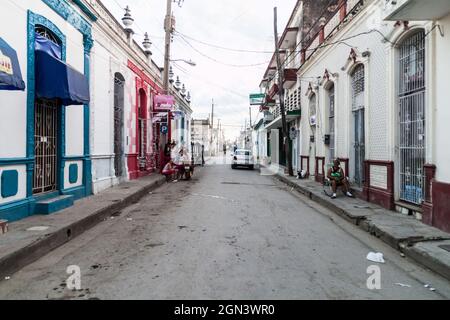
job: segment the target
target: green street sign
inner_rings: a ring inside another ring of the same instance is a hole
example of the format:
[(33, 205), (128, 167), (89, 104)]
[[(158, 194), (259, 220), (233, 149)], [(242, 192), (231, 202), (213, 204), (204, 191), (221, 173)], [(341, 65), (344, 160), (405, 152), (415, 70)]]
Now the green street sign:
[(250, 105), (260, 105), (264, 104), (265, 94), (250, 94)]

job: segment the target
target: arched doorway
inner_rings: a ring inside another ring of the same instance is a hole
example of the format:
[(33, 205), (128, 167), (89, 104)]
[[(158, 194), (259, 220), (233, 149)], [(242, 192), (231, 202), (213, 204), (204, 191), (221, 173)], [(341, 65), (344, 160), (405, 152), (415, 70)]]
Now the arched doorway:
[(310, 136), (309, 147), (310, 163), (311, 167), (309, 168), (310, 172), (315, 172), (315, 166), (317, 153), (316, 152), (316, 139), (317, 117), (317, 97), (315, 93), (314, 93), (310, 96), (309, 105), (309, 113), (310, 131), (311, 135)]
[(426, 146), (425, 139), (425, 96), (426, 92), (425, 71), (425, 32), (421, 30), (412, 34), (402, 41), (398, 48), (398, 53), (399, 75), (398, 81), (399, 125), (399, 149), (400, 153), (399, 157), (400, 171), (400, 199), (418, 205), (422, 203), (424, 192), (424, 171)]
[[(47, 99), (35, 97), (34, 120), (34, 151), (35, 159), (33, 177), (33, 186), (32, 190), (35, 195), (56, 191), (58, 188), (58, 146), (60, 142), (58, 139), (58, 132), (61, 130), (59, 120), (59, 103), (57, 99)], [(52, 54), (60, 60), (62, 56), (61, 41), (53, 32), (42, 26), (36, 24), (35, 29), (36, 39), (42, 41), (49, 41), (53, 46)], [(36, 67), (35, 73), (44, 72), (46, 70), (40, 70)]]
[(124, 112), (124, 101), (125, 79), (120, 73), (116, 73), (114, 77), (114, 151), (115, 155), (114, 162), (115, 176), (120, 178), (123, 174), (123, 166), (124, 148), (123, 144)]
[(138, 105), (137, 115), (138, 123), (138, 135), (137, 139), (138, 151), (137, 149), (138, 157), (138, 165), (140, 171), (145, 171), (147, 163), (146, 154), (147, 156), (147, 134), (146, 117), (147, 99), (145, 90), (141, 89), (139, 90)]
[(353, 149), (354, 158), (353, 156), (354, 164), (354, 181), (357, 186), (362, 187), (365, 179), (364, 174), (365, 148), (365, 69), (363, 63), (356, 66), (351, 74), (351, 89), (353, 121)]

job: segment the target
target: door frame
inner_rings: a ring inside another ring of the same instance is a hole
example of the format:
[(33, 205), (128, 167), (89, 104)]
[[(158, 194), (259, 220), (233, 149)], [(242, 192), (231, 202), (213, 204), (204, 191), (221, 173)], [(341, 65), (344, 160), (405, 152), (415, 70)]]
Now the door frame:
[[(44, 27), (53, 33), (61, 41), (61, 57), (62, 61), (66, 61), (66, 53), (67, 47), (65, 34), (54, 24), (49, 20), (43, 17), (28, 10), (28, 57), (27, 84), (28, 88), (27, 97), (27, 158), (33, 159), (32, 163), (27, 165), (27, 198), (33, 197), (33, 190), (34, 182), (33, 182), (35, 162), (35, 131), (34, 127), (35, 123), (35, 104), (36, 100), (35, 79), (35, 29), (37, 25)], [(65, 106), (59, 105), (57, 112), (58, 129), (57, 136), (57, 189), (59, 193), (64, 189), (64, 168), (65, 146)]]
[(354, 130), (352, 106), (352, 73), (358, 65), (364, 65), (364, 70), (365, 87), (364, 96), (364, 107), (365, 117), (364, 121), (365, 135), (365, 157), (364, 161), (371, 159), (370, 144), (370, 114), (371, 110), (370, 101), (371, 94), (370, 93), (371, 88), (370, 77), (370, 60), (371, 52), (365, 52), (364, 55), (356, 49), (351, 49), (347, 60), (342, 69), (346, 74), (344, 82), (345, 82), (344, 90), (346, 111), (345, 122), (347, 126), (346, 132), (347, 152), (349, 160), (349, 171), (347, 174), (351, 180), (354, 180), (355, 156), (355, 151), (352, 142), (354, 139)]

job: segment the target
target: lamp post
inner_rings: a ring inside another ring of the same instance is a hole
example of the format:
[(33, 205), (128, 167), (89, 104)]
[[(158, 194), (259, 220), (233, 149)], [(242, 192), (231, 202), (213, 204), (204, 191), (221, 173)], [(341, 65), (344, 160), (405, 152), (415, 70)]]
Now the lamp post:
[(169, 60), (172, 62), (177, 62), (179, 61), (184, 62), (189, 65), (193, 67), (197, 66), (196, 65), (196, 63), (195, 62), (191, 60), (181, 59), (178, 59), (174, 60)]

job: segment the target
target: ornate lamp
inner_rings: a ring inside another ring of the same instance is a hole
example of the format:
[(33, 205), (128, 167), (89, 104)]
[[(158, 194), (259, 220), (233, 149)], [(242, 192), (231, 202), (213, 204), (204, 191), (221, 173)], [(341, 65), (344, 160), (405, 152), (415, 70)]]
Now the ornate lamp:
[(150, 49), (152, 44), (152, 43), (149, 38), (148, 33), (145, 33), (144, 40), (142, 44), (144, 48), (144, 52), (148, 55), (152, 55), (152, 53)]

